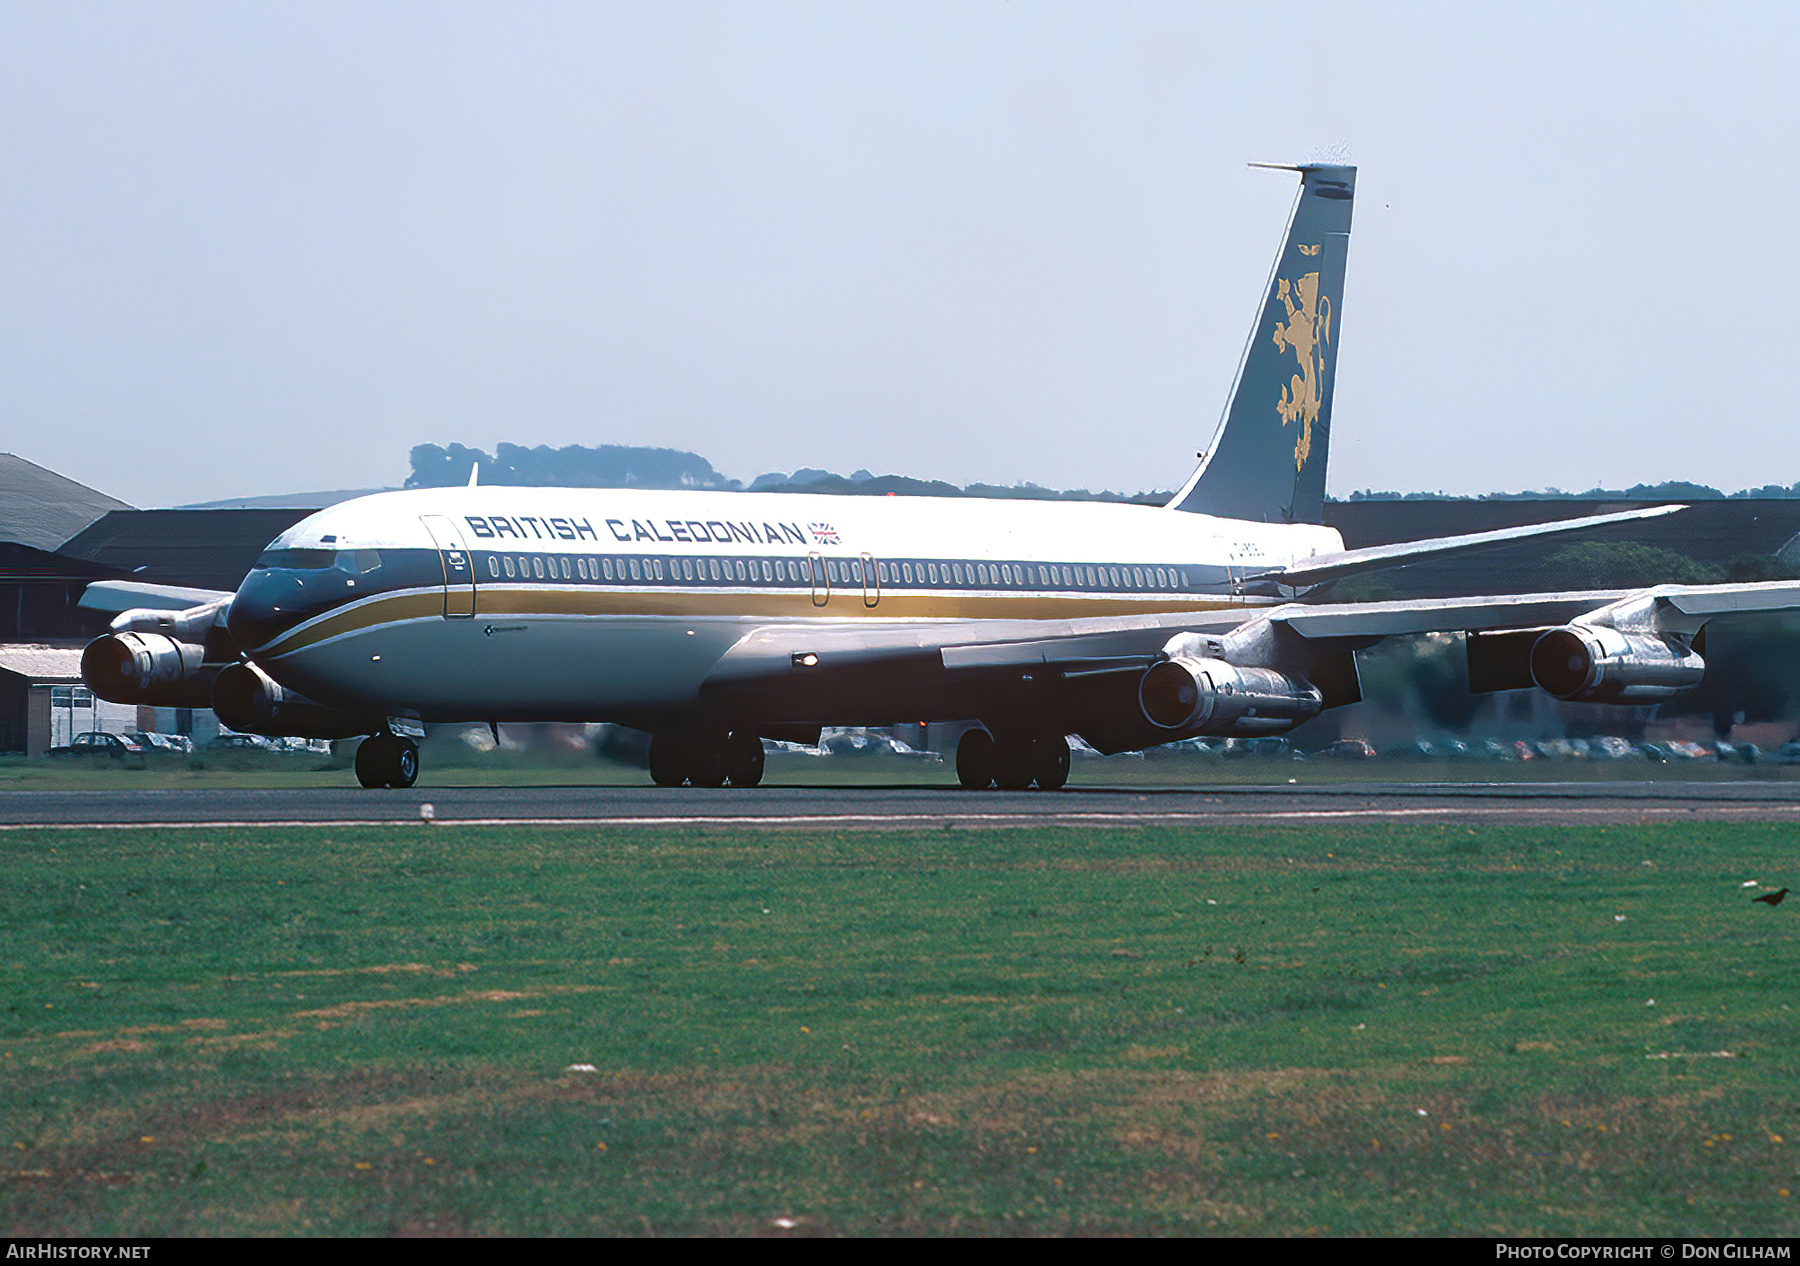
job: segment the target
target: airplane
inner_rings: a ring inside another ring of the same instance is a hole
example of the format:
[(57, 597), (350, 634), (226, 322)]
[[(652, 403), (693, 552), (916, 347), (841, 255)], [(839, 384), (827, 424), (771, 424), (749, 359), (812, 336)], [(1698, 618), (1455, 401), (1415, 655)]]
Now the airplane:
[(1215, 443), (1167, 506), (935, 498), (478, 486), (391, 491), (315, 512), (273, 540), (234, 594), (109, 580), (88, 586), (80, 605), (119, 614), (83, 654), (83, 678), (96, 695), (114, 702), (213, 709), (230, 729), (272, 736), (357, 738), (356, 775), (364, 787), (411, 787), (419, 775), (418, 741), (430, 724), (605, 720), (650, 732), (649, 775), (658, 786), (755, 786), (763, 778), (763, 739), (816, 740), (821, 727), (969, 721), (955, 753), (960, 786), (1057, 789), (1069, 777), (1069, 734), (1108, 754), (1199, 736), (1270, 736), (1360, 698), (1356, 654), (1391, 635), (1464, 633), (1473, 690), (1538, 687), (1563, 700), (1640, 704), (1667, 698), (1701, 681), (1706, 622), (1722, 615), (1800, 607), (1800, 584), (1782, 582), (1333, 604), (1304, 601), (1324, 582), (1446, 554), (1679, 511), (1670, 505), (1350, 551), (1321, 518), (1356, 169), (1345, 165), (1271, 165), (1300, 175), (1294, 208)]

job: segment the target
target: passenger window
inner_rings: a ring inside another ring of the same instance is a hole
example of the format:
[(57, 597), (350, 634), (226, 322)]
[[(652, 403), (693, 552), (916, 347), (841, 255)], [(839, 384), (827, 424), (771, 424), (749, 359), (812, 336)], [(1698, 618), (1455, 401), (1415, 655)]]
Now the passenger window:
[(515, 565), (512, 556), (504, 556), (503, 561), (506, 578), (513, 578), (515, 575)]
[(498, 578), (500, 574), (500, 570), (498, 561), (495, 556), (489, 555), (487, 559), (488, 569), (492, 577)]

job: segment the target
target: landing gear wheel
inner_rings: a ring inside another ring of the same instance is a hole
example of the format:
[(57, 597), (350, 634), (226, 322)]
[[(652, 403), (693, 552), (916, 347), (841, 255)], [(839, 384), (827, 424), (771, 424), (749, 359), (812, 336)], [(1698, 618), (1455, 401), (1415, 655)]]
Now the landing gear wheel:
[[(728, 775), (727, 736), (723, 730), (702, 727), (659, 730), (653, 734), (649, 752), (649, 771), (656, 786), (679, 787), (685, 782), (697, 787), (718, 787), (724, 785)], [(762, 754), (758, 742), (757, 757)]]
[(993, 741), (993, 773), (995, 784), (1002, 790), (1021, 791), (1029, 788), (1033, 778), (1032, 765), (1033, 746), (1030, 739), (1022, 736), (1004, 736)]
[(968, 790), (984, 790), (994, 781), (995, 747), (994, 740), (985, 730), (973, 729), (964, 733), (958, 744), (956, 756), (956, 770), (961, 787)]
[(365, 788), (378, 788), (387, 786), (386, 768), (388, 763), (386, 747), (393, 742), (391, 735), (379, 734), (364, 739), (356, 749), (354, 761), (358, 782)]
[(391, 763), (391, 776), (388, 786), (399, 789), (410, 788), (415, 784), (420, 770), (420, 763), (416, 744), (411, 739), (399, 738), (395, 741), (398, 749)]
[(414, 785), (419, 772), (418, 748), (411, 740), (397, 737), (389, 733), (380, 733), (367, 738), (358, 746), (355, 756), (355, 769), (360, 784), (366, 788), (390, 787), (403, 789)]
[(659, 730), (652, 735), (648, 756), (649, 771), (654, 785), (661, 787), (679, 787), (686, 781), (688, 773), (685, 747), (678, 732)]
[(753, 787), (759, 785), (764, 774), (765, 756), (760, 737), (754, 731), (736, 730), (728, 736), (724, 750), (724, 764), (727, 782), (734, 787)]
[(701, 731), (691, 734), (685, 743), (688, 759), (688, 777), (693, 786), (714, 788), (724, 786), (727, 776), (727, 765), (725, 735), (721, 732)]
[(1041, 790), (1059, 790), (1066, 784), (1070, 771), (1071, 760), (1069, 747), (1064, 735), (1041, 736), (1032, 742), (1031, 761), (1033, 778)]

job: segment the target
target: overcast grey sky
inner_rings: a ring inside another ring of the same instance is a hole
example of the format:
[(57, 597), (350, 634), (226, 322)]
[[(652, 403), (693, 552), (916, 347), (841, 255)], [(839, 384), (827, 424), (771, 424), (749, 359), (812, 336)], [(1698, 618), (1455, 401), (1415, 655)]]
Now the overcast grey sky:
[(415, 443), (658, 444), (694, 450), (734, 477), (799, 466), (1129, 490), (1177, 485), (1214, 428), (1291, 202), (1294, 178), (1243, 164), (1343, 156), (1361, 167), (1342, 331), (1330, 487), (1469, 491), (1691, 478), (1726, 488), (1800, 480), (1795, 421), (1794, 76), (1800, 5), (1453, 5), (933, 2), (733, 3), (0, 3), (0, 446), (139, 505), (399, 482)]

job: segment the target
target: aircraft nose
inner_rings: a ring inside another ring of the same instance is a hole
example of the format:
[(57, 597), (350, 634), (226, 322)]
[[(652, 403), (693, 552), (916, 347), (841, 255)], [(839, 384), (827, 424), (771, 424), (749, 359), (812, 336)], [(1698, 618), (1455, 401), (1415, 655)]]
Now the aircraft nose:
[(305, 588), (298, 577), (287, 571), (275, 569), (258, 569), (245, 578), (231, 602), (226, 622), (231, 637), (242, 650), (254, 650), (265, 645), (303, 618)]

